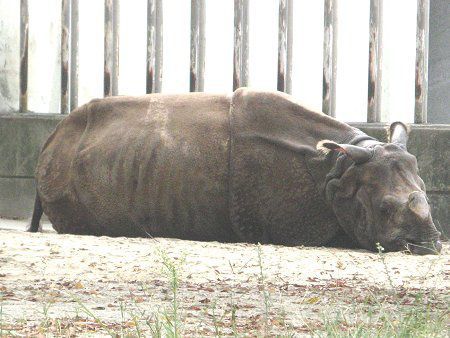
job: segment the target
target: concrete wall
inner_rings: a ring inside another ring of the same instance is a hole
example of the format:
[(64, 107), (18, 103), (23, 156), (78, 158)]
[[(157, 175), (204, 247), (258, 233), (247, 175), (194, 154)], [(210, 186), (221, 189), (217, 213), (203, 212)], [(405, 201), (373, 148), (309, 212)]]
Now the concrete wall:
[[(40, 148), (56, 125), (63, 117), (59, 115), (49, 114), (6, 114), (0, 116), (0, 180), (0, 217), (21, 218), (26, 218), (31, 216), (34, 198), (34, 171)], [(421, 175), (426, 184), (434, 215), (437, 225), (443, 228), (445, 234), (450, 235), (450, 227), (449, 223), (450, 215), (449, 207), (450, 203), (450, 149), (447, 144), (450, 137), (450, 125), (413, 125), (408, 146), (409, 151), (417, 156)], [(385, 141), (386, 133), (384, 124), (353, 124), (358, 128), (379, 139)]]
[(32, 207), (34, 199), (34, 170), (40, 150), (41, 146), (55, 127), (57, 123), (61, 120), (61, 116), (50, 114), (6, 114), (0, 116), (0, 217), (15, 218), (25, 218), (31, 215)]
[(450, 19), (450, 1), (446, 0), (432, 0), (430, 4), (430, 27), (429, 58), (429, 83), (428, 106), (428, 121), (431, 123), (450, 123), (450, 115), (449, 111), (450, 101)]

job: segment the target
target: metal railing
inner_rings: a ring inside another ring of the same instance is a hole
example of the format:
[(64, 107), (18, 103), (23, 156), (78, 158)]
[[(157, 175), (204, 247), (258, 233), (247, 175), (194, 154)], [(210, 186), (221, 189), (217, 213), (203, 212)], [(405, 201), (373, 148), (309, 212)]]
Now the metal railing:
[[(61, 19), (61, 114), (67, 114), (78, 105), (78, 16), (79, 0), (62, 0)], [(367, 122), (381, 122), (380, 89), (381, 84), (382, 8), (383, 0), (370, 0), (368, 91)], [(337, 27), (337, 0), (324, 0), (323, 77), (322, 112), (335, 117), (336, 103)], [(415, 75), (415, 123), (427, 123), (428, 61), (429, 8), (430, 0), (417, 0), (416, 66)], [(147, 51), (146, 74), (146, 93), (160, 92), (162, 88), (163, 54), (163, 0), (147, 0)], [(119, 0), (105, 0), (104, 35), (104, 96), (117, 95), (118, 90), (119, 46)], [(248, 85), (249, 69), (249, 0), (234, 0), (234, 40), (233, 63), (233, 89)], [(291, 94), (293, 22), (293, 0), (279, 0), (278, 43), (277, 89)], [(205, 72), (205, 0), (191, 0), (190, 77), (190, 91), (203, 91)], [(20, 89), (19, 112), (27, 112), (28, 58), (28, 43), (29, 25), (28, 0), (20, 0)]]

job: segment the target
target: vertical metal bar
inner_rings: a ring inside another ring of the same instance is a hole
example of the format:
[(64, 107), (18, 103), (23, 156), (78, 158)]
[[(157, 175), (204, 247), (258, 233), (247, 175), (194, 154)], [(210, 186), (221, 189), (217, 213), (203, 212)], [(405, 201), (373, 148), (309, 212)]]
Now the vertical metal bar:
[(112, 0), (105, 0), (104, 12), (104, 96), (111, 96), (111, 86), (112, 58), (111, 54), (112, 36)]
[(155, 92), (162, 92), (163, 63), (163, 0), (157, 0), (156, 5), (156, 28), (157, 26), (156, 35), (156, 46), (155, 63)]
[(190, 62), (190, 91), (192, 92), (204, 90), (204, 71), (205, 39), (205, 0), (191, 0), (191, 39)]
[(71, 20), (70, 18), (71, 24), (70, 33), (71, 37), (70, 48), (71, 52), (70, 61), (70, 111), (78, 107), (78, 61), (79, 21), (79, 4), (78, 0), (71, 0)]
[(20, 88), (19, 107), (19, 111), (23, 113), (27, 112), (28, 107), (27, 102), (28, 72), (28, 47), (29, 23), (28, 0), (21, 0), (20, 3)]
[(119, 25), (119, 0), (105, 0), (104, 39), (104, 97), (118, 94), (118, 76), (119, 66), (118, 62), (119, 54), (118, 47), (119, 49), (119, 33), (118, 29)]
[(162, 67), (162, 14), (163, 16), (162, 7), (162, 0), (147, 0), (147, 51), (146, 74), (146, 93), (153, 93), (161, 91)]
[(233, 66), (233, 91), (240, 87), (241, 83), (241, 59), (242, 37), (242, 4), (241, 0), (234, 0), (234, 43)]
[(199, 18), (199, 10), (200, 4), (198, 3), (202, 0), (191, 0), (191, 17), (190, 54), (190, 91), (195, 92), (198, 85), (197, 81), (198, 71), (198, 60), (199, 38), (199, 24), (200, 26)]
[(117, 96), (118, 92), (118, 88), (119, 66), (119, 38), (120, 16), (120, 0), (114, 0), (113, 3), (114, 8), (113, 9), (113, 44), (114, 58), (112, 77), (113, 81), (112, 94)]
[(416, 59), (415, 82), (415, 110), (414, 123), (427, 123), (427, 110), (428, 88), (428, 62), (429, 40), (429, 26), (430, 4), (430, 0), (418, 0), (417, 5), (417, 20), (416, 43)]
[(156, 34), (155, 30), (156, 18), (156, 5), (155, 0), (147, 0), (147, 51), (146, 74), (146, 93), (154, 93), (155, 75), (155, 46)]
[(324, 0), (324, 31), (323, 54), (323, 82), (322, 105), (322, 111), (327, 115), (335, 117), (336, 90), (337, 58), (337, 0)]
[(61, 44), (60, 48), (61, 71), (61, 87), (60, 110), (60, 114), (69, 114), (69, 95), (68, 91), (69, 83), (69, 50), (70, 28), (70, 0), (62, 0), (61, 13)]
[(205, 0), (201, 0), (199, 18), (200, 22), (199, 29), (199, 41), (198, 64), (198, 91), (204, 91), (205, 71), (205, 58), (206, 38), (205, 34), (206, 14), (206, 4)]
[(292, 71), (293, 39), (293, 0), (288, 0), (288, 15), (287, 38), (287, 53), (286, 76), (286, 92), (290, 94), (292, 93)]
[(368, 81), (368, 97), (367, 118), (367, 122), (381, 122), (381, 87), (382, 65), (381, 53), (382, 37), (382, 0), (370, 0), (370, 24), (369, 31), (370, 35), (369, 48), (369, 58)]
[(111, 79), (113, 64), (113, 52), (114, 52), (112, 47), (113, 43), (113, 17), (112, 13), (113, 9), (113, 0), (105, 0), (104, 15), (105, 15), (104, 20), (104, 96), (112, 96), (112, 79)]
[(279, 0), (279, 16), (278, 47), (278, 65), (277, 86), (277, 90), (289, 93), (291, 93), (291, 89), (292, 83), (291, 79), (292, 67), (292, 30), (293, 22), (292, 24), (293, 0)]
[(249, 78), (249, 0), (242, 0), (242, 42), (241, 73), (241, 78), (242, 86), (248, 86)]
[(243, 86), (248, 86), (248, 28), (249, 24), (248, 7), (248, 0), (234, 0), (234, 47), (233, 70), (233, 90)]

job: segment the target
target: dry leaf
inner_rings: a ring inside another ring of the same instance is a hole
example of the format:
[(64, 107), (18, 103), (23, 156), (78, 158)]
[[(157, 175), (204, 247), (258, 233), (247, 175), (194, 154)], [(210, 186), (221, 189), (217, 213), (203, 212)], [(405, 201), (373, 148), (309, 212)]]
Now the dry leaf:
[(309, 304), (315, 304), (319, 302), (320, 300), (320, 298), (318, 297), (312, 297), (308, 299), (305, 302)]
[(83, 284), (79, 281), (73, 285), (73, 288), (76, 289), (80, 289), (84, 288)]
[(105, 310), (105, 307), (101, 306), (96, 306), (98, 307), (94, 307), (93, 310)]

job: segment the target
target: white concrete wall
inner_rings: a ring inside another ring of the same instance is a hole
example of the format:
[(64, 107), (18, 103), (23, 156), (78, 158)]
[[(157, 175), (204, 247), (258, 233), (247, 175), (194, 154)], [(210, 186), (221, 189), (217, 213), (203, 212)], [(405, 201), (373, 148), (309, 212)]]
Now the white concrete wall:
[[(382, 82), (382, 116), (384, 121), (398, 119), (409, 122), (413, 121), (414, 101), (414, 77), (416, 1), (406, 0), (384, 0), (384, 44), (382, 54), (383, 73)], [(337, 118), (348, 121), (365, 121), (367, 105), (367, 85), (369, 0), (338, 0), (339, 18), (337, 97)], [(29, 109), (38, 112), (59, 113), (60, 81), (59, 45), (61, 0), (29, 0), (30, 6), (29, 97)], [(293, 94), (308, 106), (321, 110), (322, 78), (323, 0), (294, 0)], [(205, 90), (212, 92), (230, 92), (232, 85), (233, 19), (233, 0), (207, 0)], [(139, 95), (145, 93), (146, 13), (146, 0), (121, 1), (119, 94)], [(250, 87), (276, 90), (278, 7), (278, 0), (250, 0)], [(189, 56), (190, 0), (164, 0), (164, 49), (163, 92), (187, 92), (189, 87)], [(79, 100), (81, 104), (93, 98), (102, 96), (103, 80), (103, 0), (80, 0), (79, 83)], [(0, 0), (0, 111), (13, 111), (18, 109), (19, 35), (19, 0)]]

